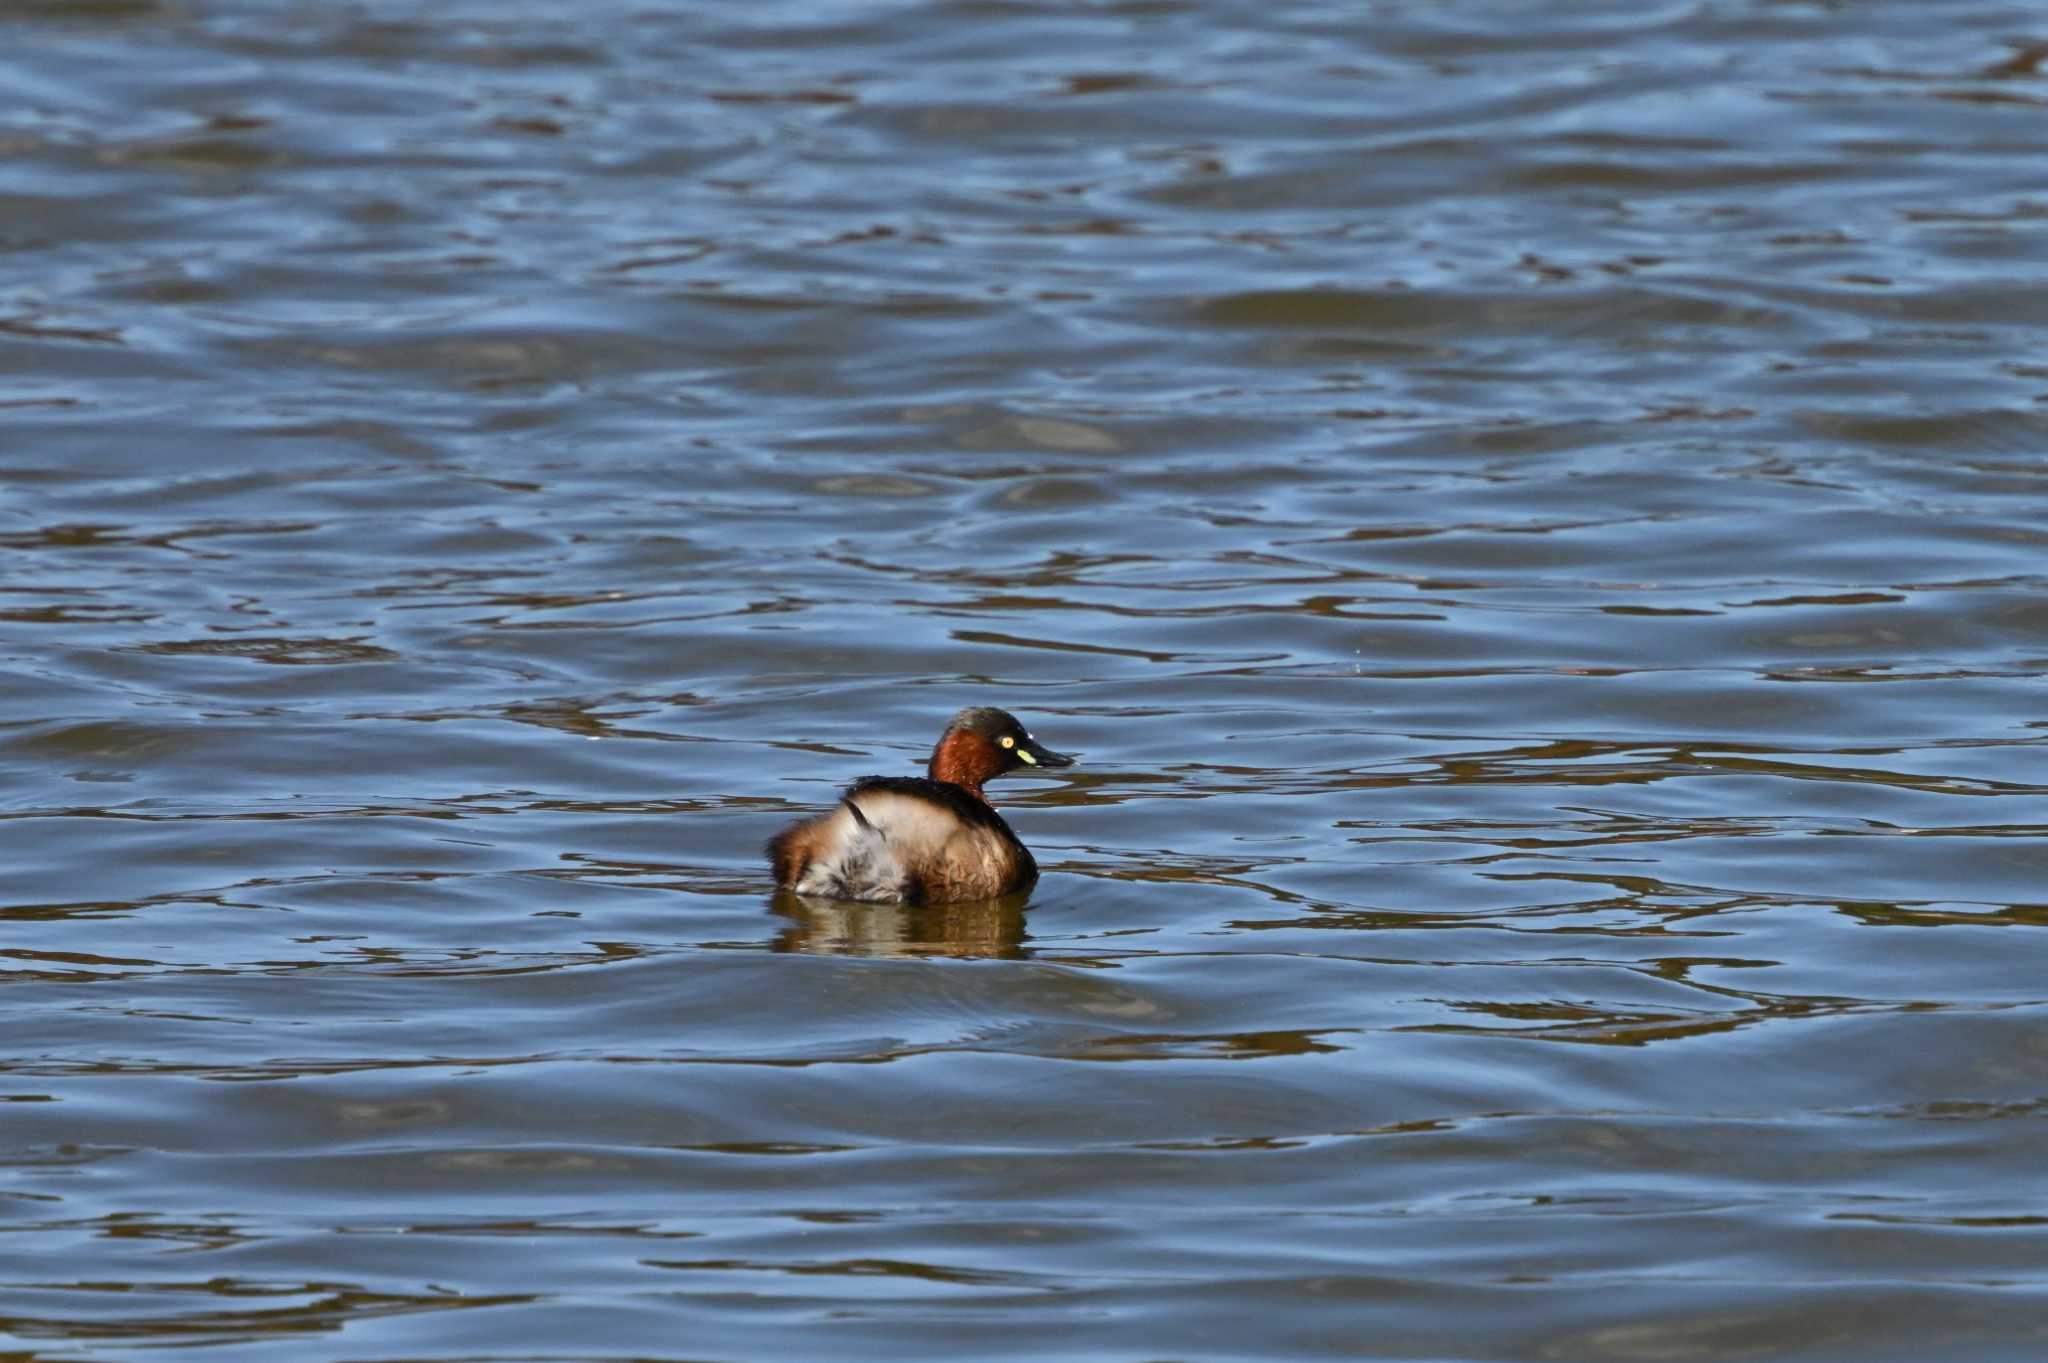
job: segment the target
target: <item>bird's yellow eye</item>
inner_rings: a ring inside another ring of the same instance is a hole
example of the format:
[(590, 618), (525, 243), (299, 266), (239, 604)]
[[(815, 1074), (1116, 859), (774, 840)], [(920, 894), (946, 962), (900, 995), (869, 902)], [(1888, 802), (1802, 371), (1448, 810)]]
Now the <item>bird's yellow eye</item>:
[(1000, 743), (1003, 748), (1008, 749), (1014, 748), (1015, 744), (1015, 738), (1006, 735), (1000, 738)]

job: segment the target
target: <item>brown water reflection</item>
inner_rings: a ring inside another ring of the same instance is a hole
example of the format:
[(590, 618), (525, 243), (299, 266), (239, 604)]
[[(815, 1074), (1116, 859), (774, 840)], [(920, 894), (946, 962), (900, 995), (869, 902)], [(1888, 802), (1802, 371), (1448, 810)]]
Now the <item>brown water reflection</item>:
[(965, 959), (1022, 959), (1030, 954), (1024, 947), (1026, 936), (1024, 904), (1028, 894), (995, 901), (913, 906), (859, 904), (817, 900), (784, 893), (775, 896), (774, 910), (790, 923), (772, 939), (771, 950), (817, 954), (915, 958), (927, 955)]

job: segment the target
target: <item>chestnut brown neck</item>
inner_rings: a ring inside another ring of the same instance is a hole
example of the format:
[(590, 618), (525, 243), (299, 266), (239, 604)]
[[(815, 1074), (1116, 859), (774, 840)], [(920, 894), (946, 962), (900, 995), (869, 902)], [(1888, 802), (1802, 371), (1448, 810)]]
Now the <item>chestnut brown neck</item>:
[(928, 768), (930, 778), (960, 786), (987, 803), (981, 784), (1005, 770), (1004, 761), (992, 743), (981, 735), (965, 730), (951, 730), (942, 737), (932, 754)]

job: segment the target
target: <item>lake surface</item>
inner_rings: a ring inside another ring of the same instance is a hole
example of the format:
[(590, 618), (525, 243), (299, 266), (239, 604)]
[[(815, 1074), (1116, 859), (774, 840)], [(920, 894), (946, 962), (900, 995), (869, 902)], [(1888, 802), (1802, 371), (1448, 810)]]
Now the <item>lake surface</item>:
[[(10, 6), (0, 37), (0, 1345), (7, 1360), (978, 1360), (2025, 1361), (2048, 1358), (2048, 291), (2048, 24), (2037, 7), (1986, 3), (898, 3), (322, 5), (107, 0)], [(948, 714), (1000, 704), (1081, 765), (992, 789), (1047, 872), (1028, 902), (902, 910), (777, 898), (760, 844), (862, 773), (914, 774)]]

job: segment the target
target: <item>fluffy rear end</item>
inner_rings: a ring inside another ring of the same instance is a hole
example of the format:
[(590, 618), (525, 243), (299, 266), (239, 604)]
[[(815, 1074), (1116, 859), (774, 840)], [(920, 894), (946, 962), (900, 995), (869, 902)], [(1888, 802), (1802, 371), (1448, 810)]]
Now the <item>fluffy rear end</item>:
[[(787, 829), (768, 845), (778, 883), (802, 895), (857, 901), (914, 904), (989, 899), (1030, 887), (1037, 870), (1029, 854), (991, 809), (972, 823), (947, 803), (936, 801), (923, 789), (903, 790), (872, 781), (856, 786), (835, 810)], [(930, 783), (904, 782), (920, 788)]]
[(790, 828), (769, 844), (778, 882), (801, 895), (882, 903), (912, 903), (921, 899), (919, 880), (904, 863), (901, 851), (883, 830), (868, 821), (849, 801), (830, 813)]

